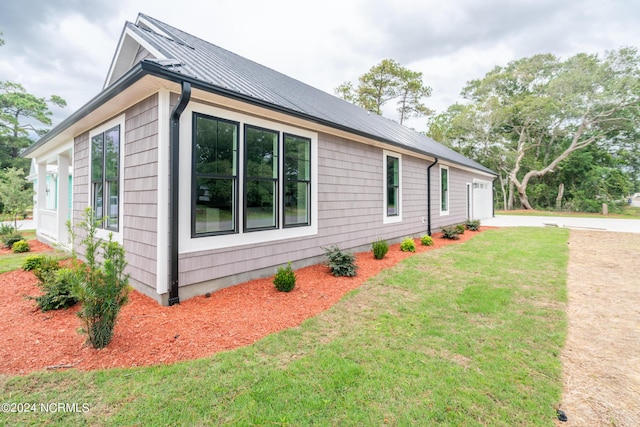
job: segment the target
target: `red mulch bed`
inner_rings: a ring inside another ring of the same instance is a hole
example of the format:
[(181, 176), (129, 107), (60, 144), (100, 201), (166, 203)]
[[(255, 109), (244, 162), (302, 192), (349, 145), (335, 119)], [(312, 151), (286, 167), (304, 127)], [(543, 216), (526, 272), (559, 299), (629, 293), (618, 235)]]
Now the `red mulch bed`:
[[(32, 273), (18, 270), (0, 274), (0, 286), (3, 292), (3, 300), (0, 306), (0, 335), (3, 341), (0, 351), (0, 374), (22, 374), (49, 369), (75, 368), (85, 370), (165, 364), (209, 356), (217, 352), (250, 344), (273, 332), (297, 326), (303, 321), (329, 308), (348, 292), (356, 288), (381, 271), (412, 255), (399, 250), (399, 244), (391, 245), (384, 260), (375, 260), (371, 252), (357, 253), (358, 274), (355, 278), (333, 277), (325, 265), (320, 264), (295, 270), (297, 280), (295, 289), (289, 293), (281, 293), (275, 289), (271, 278), (254, 280), (215, 292), (208, 298), (203, 296), (192, 298), (172, 307), (165, 307), (136, 291), (131, 292), (129, 302), (121, 311), (112, 342), (105, 348), (98, 351), (85, 344), (85, 337), (77, 332), (82, 323), (76, 315), (79, 306), (57, 311), (42, 312), (25, 295), (39, 295), (37, 281)], [(434, 233), (434, 247), (422, 246), (416, 238), (417, 253), (466, 241), (480, 232), (466, 231), (458, 241), (447, 240)], [(32, 252), (51, 250), (49, 246), (30, 240)]]
[[(28, 241), (30, 248), (30, 252), (42, 252), (53, 251), (53, 249), (48, 245), (39, 241), (35, 240), (30, 240)], [(4, 247), (5, 246), (0, 246), (0, 255), (10, 254), (13, 253), (12, 249)]]

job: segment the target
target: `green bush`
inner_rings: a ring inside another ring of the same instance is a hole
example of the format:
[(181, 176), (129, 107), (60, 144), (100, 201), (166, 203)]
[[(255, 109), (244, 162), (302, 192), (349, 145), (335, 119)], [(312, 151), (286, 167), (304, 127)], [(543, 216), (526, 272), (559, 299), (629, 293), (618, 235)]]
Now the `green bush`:
[(449, 226), (451, 227), (446, 227), (442, 228), (441, 233), (442, 231), (442, 237), (446, 239), (457, 240), (460, 238), (459, 235), (460, 234), (455, 226)]
[(10, 234), (2, 236), (2, 242), (6, 248), (12, 249), (13, 245), (13, 244), (19, 241), (24, 240), (23, 236), (19, 233), (15, 232)]
[(0, 237), (1, 237), (17, 233), (16, 229), (12, 224), (8, 223), (1, 223), (0, 226)]
[(458, 224), (454, 226), (458, 234), (464, 234), (465, 230), (465, 225), (463, 224)]
[(414, 252), (416, 251), (416, 247), (415, 242), (413, 238), (407, 237), (401, 242), (400, 246), (400, 250), (404, 252)]
[[(130, 288), (128, 285), (129, 275), (125, 274), (124, 270), (127, 265), (124, 248), (117, 242), (113, 241), (113, 235), (109, 233), (109, 240), (105, 242), (96, 237), (97, 224), (102, 221), (95, 218), (92, 209), (88, 208), (84, 214), (84, 219), (78, 226), (86, 231), (86, 236), (82, 241), (85, 251), (86, 265), (78, 265), (78, 281), (75, 287), (74, 291), (82, 305), (81, 309), (78, 313), (84, 324), (82, 331), (88, 335), (88, 341), (95, 348), (103, 348), (108, 345), (111, 340), (120, 309), (127, 301)], [(101, 247), (103, 251), (101, 264), (97, 259), (97, 253)]]
[(433, 246), (434, 243), (432, 237), (428, 235), (423, 235), (420, 240), (421, 240), (421, 244), (425, 246)]
[(57, 270), (52, 270), (51, 274), (47, 274), (44, 281), (39, 285), (44, 292), (43, 295), (33, 298), (42, 311), (56, 310), (72, 306), (77, 303), (77, 298), (74, 293), (74, 290), (77, 285), (78, 277), (76, 270), (69, 268), (61, 268)]
[(352, 277), (356, 275), (356, 269), (358, 268), (355, 264), (355, 255), (341, 251), (336, 245), (329, 248), (323, 248), (328, 259), (326, 264), (330, 269), (331, 273), (335, 276), (343, 276)]
[(58, 260), (51, 257), (43, 257), (43, 259), (37, 262), (37, 265), (33, 267), (33, 273), (40, 283), (44, 283), (48, 276), (54, 274), (56, 270), (60, 268)]
[(277, 272), (274, 277), (273, 282), (277, 290), (283, 292), (289, 292), (293, 290), (295, 286), (296, 282), (296, 277), (294, 272), (291, 267), (290, 261), (286, 267), (278, 267)]
[(12, 252), (17, 253), (23, 253), (28, 252), (30, 251), (30, 247), (28, 242), (24, 240), (20, 240), (12, 244)]
[(388, 241), (379, 239), (372, 243), (372, 248), (373, 254), (375, 259), (383, 259), (384, 257), (387, 253), (389, 249)]
[(470, 219), (465, 222), (465, 226), (467, 230), (474, 231), (478, 231), (480, 227), (480, 220), (476, 219), (472, 220)]
[(31, 255), (33, 256), (28, 256), (24, 261), (22, 265), (22, 269), (25, 271), (31, 271), (39, 267), (42, 263), (46, 261), (47, 257), (43, 255)]

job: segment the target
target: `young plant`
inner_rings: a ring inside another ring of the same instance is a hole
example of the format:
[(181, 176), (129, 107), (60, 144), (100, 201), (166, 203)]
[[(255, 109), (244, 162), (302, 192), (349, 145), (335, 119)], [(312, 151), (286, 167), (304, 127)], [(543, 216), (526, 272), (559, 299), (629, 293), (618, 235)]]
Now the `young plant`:
[(433, 246), (434, 243), (432, 237), (428, 235), (423, 235), (420, 240), (421, 240), (421, 244), (425, 246)]
[(470, 219), (465, 222), (465, 226), (467, 230), (474, 231), (478, 231), (480, 227), (480, 220), (476, 219), (472, 220), (473, 219)]
[(55, 270), (51, 270), (50, 273), (44, 276), (44, 282), (40, 283), (39, 285), (45, 294), (35, 297), (29, 298), (34, 299), (42, 311), (56, 310), (72, 306), (77, 303), (77, 298), (73, 291), (77, 285), (78, 277), (77, 270), (70, 268), (62, 268)]
[(334, 276), (343, 276), (352, 277), (356, 275), (356, 269), (358, 268), (355, 264), (355, 255), (341, 251), (335, 244), (333, 247), (323, 249), (327, 258), (327, 265)]
[(295, 287), (296, 281), (296, 277), (294, 272), (291, 267), (290, 261), (286, 267), (278, 267), (277, 272), (274, 277), (273, 282), (277, 290), (283, 292), (288, 292), (292, 291)]
[(375, 259), (383, 259), (389, 249), (388, 242), (385, 240), (378, 239), (372, 243), (372, 248), (373, 254)]
[(24, 261), (22, 265), (22, 269), (25, 271), (31, 271), (37, 268), (41, 265), (46, 261), (48, 257), (44, 255), (31, 255), (33, 256), (28, 256)]
[(42, 259), (37, 259), (27, 265), (27, 261), (32, 257), (27, 258), (27, 259), (23, 265), (23, 269), (26, 271), (25, 265), (30, 268), (31, 268), (36, 278), (41, 284), (48, 280), (48, 276), (54, 275), (56, 271), (60, 268), (59, 263), (56, 259), (48, 256), (42, 256)]
[(458, 234), (464, 234), (465, 230), (465, 225), (463, 224), (458, 224), (454, 226)]
[(400, 246), (400, 250), (404, 252), (414, 252), (416, 251), (416, 247), (415, 242), (413, 238), (407, 237), (401, 242)]
[(24, 239), (22, 235), (16, 231), (15, 232), (5, 235), (4, 235), (0, 237), (5, 247), (11, 249), (15, 243)]
[(13, 243), (12, 248), (12, 252), (15, 253), (23, 253), (28, 252), (30, 251), (30, 247), (28, 242), (24, 240), (20, 240)]
[(64, 268), (60, 268), (59, 261), (49, 256), (37, 255), (26, 258), (22, 267), (24, 271), (32, 271), (38, 280), (38, 287), (43, 291), (42, 295), (34, 297), (32, 296), (26, 298), (35, 300), (39, 308), (43, 311), (55, 310), (72, 306), (78, 301), (73, 291), (77, 280), (77, 273), (74, 269)]
[(2, 238), (5, 236), (11, 235), (16, 233), (17, 229), (12, 225), (8, 223), (1, 223), (0, 226), (0, 238)]
[(442, 231), (442, 237), (446, 239), (454, 240), (458, 240), (460, 238), (459, 235), (460, 234), (455, 226), (449, 226), (451, 227), (446, 227), (442, 228), (441, 233)]
[[(84, 219), (79, 225), (87, 234), (82, 240), (85, 251), (86, 265), (78, 264), (79, 278), (75, 291), (82, 306), (78, 314), (84, 324), (83, 332), (88, 335), (88, 340), (94, 348), (104, 348), (111, 340), (120, 309), (127, 302), (130, 289), (128, 285), (129, 275), (124, 273), (126, 264), (124, 248), (117, 242), (113, 241), (112, 234), (109, 234), (109, 240), (105, 242), (96, 237), (97, 224), (101, 221), (95, 218), (92, 209), (88, 208), (84, 214)], [(103, 251), (101, 264), (97, 257), (100, 247)]]

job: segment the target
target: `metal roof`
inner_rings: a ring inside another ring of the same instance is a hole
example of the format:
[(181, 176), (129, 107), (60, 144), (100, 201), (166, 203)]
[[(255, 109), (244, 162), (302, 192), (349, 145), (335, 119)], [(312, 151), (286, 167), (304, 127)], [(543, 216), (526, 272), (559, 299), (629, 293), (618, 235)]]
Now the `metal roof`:
[(139, 14), (138, 25), (127, 22), (124, 29), (132, 32), (164, 57), (133, 64), (131, 69), (106, 88), (79, 110), (75, 112), (25, 151), (26, 156), (64, 132), (68, 127), (135, 83), (144, 75), (152, 75), (178, 82), (183, 79), (200, 86), (204, 89), (299, 117), (418, 153), (494, 175), (493, 171), (422, 134), (391, 120), (370, 112), (351, 103), (196, 37), (144, 14)]
[(344, 100), (203, 40), (146, 15), (139, 15), (160, 29), (167, 36), (156, 33), (148, 29), (128, 23), (129, 27), (168, 58), (176, 60), (172, 64), (166, 65), (167, 69), (220, 88), (302, 115), (384, 142), (399, 146), (444, 160), (495, 175), (491, 170), (422, 134), (393, 121), (368, 111)]

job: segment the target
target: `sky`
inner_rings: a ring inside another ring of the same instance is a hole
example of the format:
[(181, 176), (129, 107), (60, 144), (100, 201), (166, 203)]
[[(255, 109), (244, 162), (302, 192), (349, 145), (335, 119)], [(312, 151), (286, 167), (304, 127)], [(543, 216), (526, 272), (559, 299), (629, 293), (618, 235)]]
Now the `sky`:
[[(423, 73), (423, 82), (433, 88), (433, 95), (425, 100), (427, 107), (439, 112), (462, 100), (459, 94), (468, 81), (481, 78), (495, 67), (507, 65), (511, 61), (541, 53), (551, 53), (563, 59), (582, 52), (602, 55), (605, 51), (627, 46), (640, 47), (640, 1), (629, 0), (326, 0), (313, 2), (297, 0), (11, 0), (0, 3), (0, 30), (5, 43), (0, 49), (0, 80), (21, 83), (27, 91), (39, 97), (60, 96), (69, 104), (64, 108), (52, 107), (54, 125), (81, 107), (101, 91), (126, 20), (134, 23), (140, 12), (329, 93), (345, 81), (357, 82), (357, 78), (383, 59), (393, 59), (406, 68)], [(408, 125), (419, 131), (427, 130), (426, 119), (412, 119)]]

